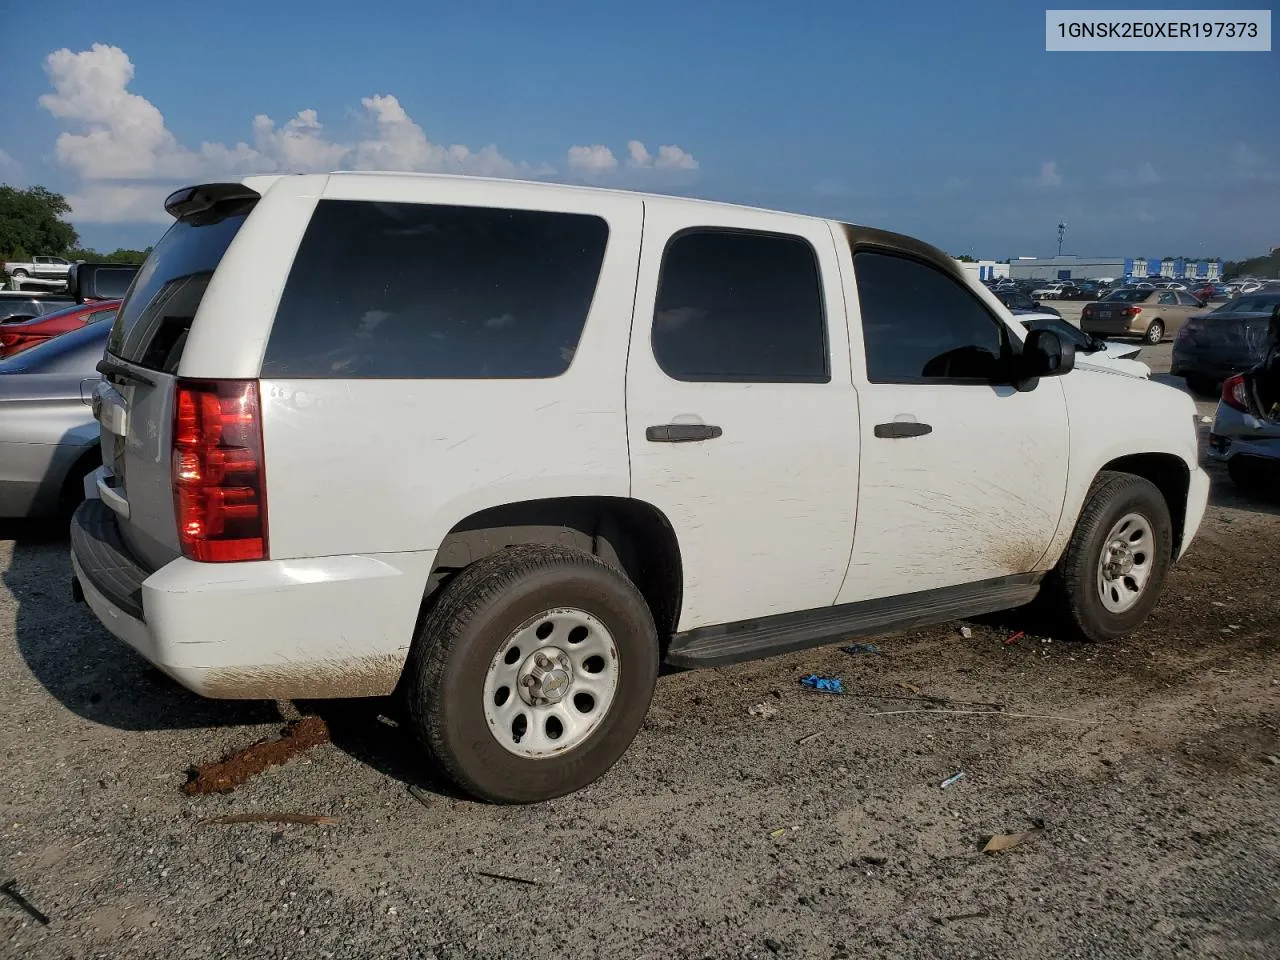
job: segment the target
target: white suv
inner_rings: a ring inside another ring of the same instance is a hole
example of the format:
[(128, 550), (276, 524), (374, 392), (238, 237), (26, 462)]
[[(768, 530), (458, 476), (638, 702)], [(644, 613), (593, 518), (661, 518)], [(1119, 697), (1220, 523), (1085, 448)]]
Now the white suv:
[(72, 525), (72, 558), (77, 588), (107, 628), (187, 687), (211, 697), (286, 698), (403, 694), (421, 743), (463, 788), (491, 801), (528, 802), (567, 793), (602, 775), (626, 749), (642, 722), (662, 662), (685, 667), (722, 664), (1024, 604), (1041, 594), (1065, 632), (1100, 641), (1135, 629), (1157, 601), (1167, 570), (1193, 537), (1207, 503), (1190, 398), (1164, 385), (1074, 366), (1072, 350), (1052, 331), (1027, 332), (944, 252), (904, 236), (809, 217), (689, 200), (553, 185), (438, 176), (345, 174), (256, 178), (179, 190), (165, 204), (176, 221), (147, 260), (117, 315), (96, 400), (104, 463)]

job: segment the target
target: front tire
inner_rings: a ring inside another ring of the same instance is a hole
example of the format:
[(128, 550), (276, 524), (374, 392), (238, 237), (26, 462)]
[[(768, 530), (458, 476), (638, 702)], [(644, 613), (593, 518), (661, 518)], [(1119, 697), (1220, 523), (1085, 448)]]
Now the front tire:
[(26, 270), (19, 269), (12, 272), (13, 279), (20, 280), (24, 280), (28, 278), (28, 274)]
[(1062, 623), (1073, 638), (1096, 642), (1113, 639), (1137, 629), (1157, 603), (1173, 556), (1172, 522), (1164, 497), (1151, 481), (1129, 474), (1106, 471), (1100, 473), (1090, 490), (1069, 543), (1057, 565), (1045, 580), (1042, 595), (1053, 623)]
[(647, 713), (658, 673), (658, 639), (651, 612), (634, 583), (592, 554), (559, 546), (523, 545), (500, 551), (471, 564), (445, 586), (416, 636), (407, 671), (408, 713), (418, 739), (458, 786), (484, 801), (530, 804), (582, 789), (608, 771), (631, 744)]
[(1147, 329), (1143, 338), (1146, 343), (1153, 345), (1161, 343), (1164, 337), (1164, 326), (1161, 321), (1157, 320), (1151, 323)]

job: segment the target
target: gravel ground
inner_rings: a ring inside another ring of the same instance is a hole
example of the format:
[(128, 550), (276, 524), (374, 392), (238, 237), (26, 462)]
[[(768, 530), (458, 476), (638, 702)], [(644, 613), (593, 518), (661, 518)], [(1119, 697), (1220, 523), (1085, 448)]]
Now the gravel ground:
[[(835, 646), (737, 667), (664, 676), (642, 735), (612, 773), (580, 794), (531, 808), (488, 807), (456, 796), (423, 765), (388, 701), (299, 704), (327, 720), (334, 739), (222, 796), (183, 795), (188, 768), (278, 733), (284, 718), (277, 704), (204, 701), (178, 688), (105, 633), (85, 609), (69, 603), (67, 545), (60, 532), (23, 525), (0, 527), (0, 745), (7, 768), (0, 783), (0, 873), (51, 919), (46, 927), (0, 897), (0, 955), (16, 957), (949, 957), (1280, 957), (1280, 638), (1280, 506), (1242, 500), (1216, 470), (1211, 509), (1189, 556), (1174, 569), (1164, 600), (1143, 630), (1115, 646), (1054, 643), (1035, 622), (1010, 615), (877, 639), (880, 652), (850, 656)], [(336, 825), (203, 825), (203, 818), (258, 810), (332, 816)], [(1007, 713), (922, 713), (916, 693), (1005, 704)], [(811, 671), (841, 675), (854, 697), (808, 692), (796, 682)], [(988, 836), (1043, 827), (1043, 832), (996, 856), (978, 852)], [(938, 785), (957, 770), (966, 777), (944, 790)]]

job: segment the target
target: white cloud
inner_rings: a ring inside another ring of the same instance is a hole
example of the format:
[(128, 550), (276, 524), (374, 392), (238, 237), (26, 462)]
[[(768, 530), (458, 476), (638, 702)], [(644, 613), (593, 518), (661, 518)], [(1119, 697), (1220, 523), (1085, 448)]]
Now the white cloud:
[(1280, 171), (1271, 163), (1267, 157), (1242, 142), (1238, 142), (1233, 147), (1230, 156), (1236, 175), (1241, 179), (1265, 182), (1280, 180)]
[(627, 166), (634, 169), (686, 170), (695, 170), (699, 168), (698, 162), (692, 155), (675, 145), (660, 145), (656, 157), (650, 153), (641, 141), (632, 140), (627, 143), (628, 156)]
[(575, 145), (570, 147), (567, 153), (568, 164), (571, 169), (588, 174), (599, 173), (615, 169), (618, 165), (617, 159), (608, 147), (599, 144), (590, 146)]
[[(56, 139), (57, 162), (85, 181), (71, 191), (75, 218), (92, 222), (165, 221), (159, 201), (175, 186), (204, 179), (261, 173), (316, 172), (342, 168), (456, 173), (498, 177), (539, 177), (556, 173), (554, 166), (512, 161), (491, 144), (478, 149), (432, 142), (394, 95), (382, 94), (363, 98), (350, 137), (333, 136), (314, 109), (304, 109), (280, 125), (264, 113), (253, 117), (248, 140), (234, 143), (202, 142), (197, 149), (180, 143), (154, 104), (129, 90), (136, 68), (121, 48), (98, 43), (80, 53), (63, 48), (48, 55), (44, 67), (54, 90), (38, 102), (67, 127)], [(637, 140), (628, 144), (628, 166), (658, 170), (697, 170), (698, 164), (692, 155), (675, 145), (660, 146), (654, 156)], [(618, 160), (607, 146), (571, 146), (567, 158), (571, 171), (592, 176), (617, 170)], [(6, 170), (6, 154), (0, 153), (0, 174)]]
[(1150, 162), (1145, 162), (1139, 168), (1136, 175), (1137, 182), (1140, 184), (1149, 185), (1159, 183), (1162, 178)]
[(22, 175), (22, 166), (4, 149), (0, 148), (0, 177), (9, 180), (13, 180), (20, 179)]
[(1058, 171), (1056, 161), (1046, 161), (1042, 163), (1039, 175), (1034, 181), (1036, 185), (1043, 187), (1057, 187), (1061, 185), (1064, 180)]
[(141, 185), (94, 182), (86, 184), (79, 190), (66, 196), (71, 208), (70, 219), (77, 223), (107, 223), (136, 222), (169, 223), (171, 219), (162, 206), (173, 185), (158, 184)]

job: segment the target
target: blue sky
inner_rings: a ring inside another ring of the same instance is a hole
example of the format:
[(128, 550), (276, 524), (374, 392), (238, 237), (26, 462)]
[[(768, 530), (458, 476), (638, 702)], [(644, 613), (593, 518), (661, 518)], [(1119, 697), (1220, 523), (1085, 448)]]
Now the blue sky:
[(1066, 252), (1094, 255), (1255, 256), (1280, 240), (1280, 53), (1045, 53), (1044, 7), (1017, 3), (779, 3), (509, 4), (220, 2), (216, 7), (135, 1), (127, 6), (66, 2), (38, 29), (0, 38), (5, 120), (0, 130), (0, 180), (46, 184), (74, 198), (81, 239), (95, 246), (146, 245), (164, 228), (155, 198), (184, 180), (271, 169), (407, 165), (603, 183), (823, 214), (911, 233), (958, 253), (997, 257), (1053, 253), (1058, 219), (1068, 221)]

